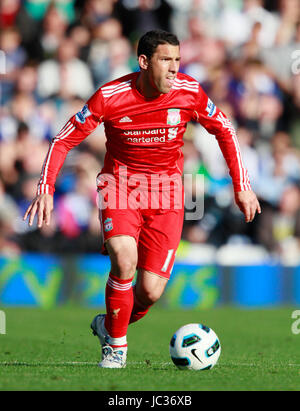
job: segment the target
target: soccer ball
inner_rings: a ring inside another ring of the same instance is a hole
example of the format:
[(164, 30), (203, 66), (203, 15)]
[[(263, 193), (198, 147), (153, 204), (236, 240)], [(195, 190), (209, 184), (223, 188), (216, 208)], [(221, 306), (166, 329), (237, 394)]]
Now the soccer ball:
[(178, 329), (171, 339), (169, 348), (172, 361), (179, 369), (202, 370), (207, 370), (212, 368), (218, 361), (221, 351), (221, 347), (219, 339), (215, 332), (210, 328), (204, 325), (194, 323), (185, 325)]

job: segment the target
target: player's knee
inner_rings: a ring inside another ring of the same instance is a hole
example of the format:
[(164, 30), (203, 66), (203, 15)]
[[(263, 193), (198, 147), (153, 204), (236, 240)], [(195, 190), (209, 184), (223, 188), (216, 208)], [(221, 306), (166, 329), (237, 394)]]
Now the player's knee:
[(119, 252), (116, 256), (112, 262), (112, 270), (114, 274), (120, 278), (126, 279), (134, 276), (136, 270), (137, 260), (135, 256), (127, 253)]
[(162, 293), (160, 290), (156, 289), (152, 289), (142, 288), (144, 289), (140, 289), (137, 295), (138, 300), (143, 304), (143, 305), (148, 306), (152, 305), (158, 301), (162, 294)]
[(130, 237), (113, 237), (107, 244), (107, 248), (110, 256), (111, 264), (111, 272), (116, 276), (122, 279), (128, 279), (134, 276), (136, 270), (137, 260), (137, 249), (136, 244), (134, 239)]
[(136, 269), (136, 261), (133, 259), (126, 259), (119, 262), (118, 267), (119, 273), (121, 278), (126, 278), (124, 277), (130, 278), (134, 276)]

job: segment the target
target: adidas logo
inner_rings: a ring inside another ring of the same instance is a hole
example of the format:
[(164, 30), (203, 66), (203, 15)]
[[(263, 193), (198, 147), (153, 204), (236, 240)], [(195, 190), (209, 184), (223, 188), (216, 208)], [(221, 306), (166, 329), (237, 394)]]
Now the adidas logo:
[(118, 121), (121, 122), (132, 122), (132, 120), (127, 116), (126, 116), (122, 118)]

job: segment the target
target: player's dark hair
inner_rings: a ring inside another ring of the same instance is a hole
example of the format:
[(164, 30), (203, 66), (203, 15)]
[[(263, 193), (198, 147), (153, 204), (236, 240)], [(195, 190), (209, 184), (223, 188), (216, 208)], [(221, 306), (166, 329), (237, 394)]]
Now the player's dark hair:
[(164, 44), (168, 44), (176, 46), (180, 44), (177, 36), (169, 32), (162, 30), (156, 29), (158, 30), (153, 30), (149, 31), (142, 36), (139, 41), (137, 49), (137, 55), (139, 56), (143, 54), (147, 56), (150, 59), (154, 53), (158, 45)]

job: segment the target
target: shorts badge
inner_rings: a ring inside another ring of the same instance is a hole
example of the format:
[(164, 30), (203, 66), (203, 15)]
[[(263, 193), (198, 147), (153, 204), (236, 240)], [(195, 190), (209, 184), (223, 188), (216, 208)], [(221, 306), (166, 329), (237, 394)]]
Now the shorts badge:
[(111, 218), (107, 218), (104, 222), (104, 231), (107, 232), (112, 230), (113, 228), (112, 220)]

